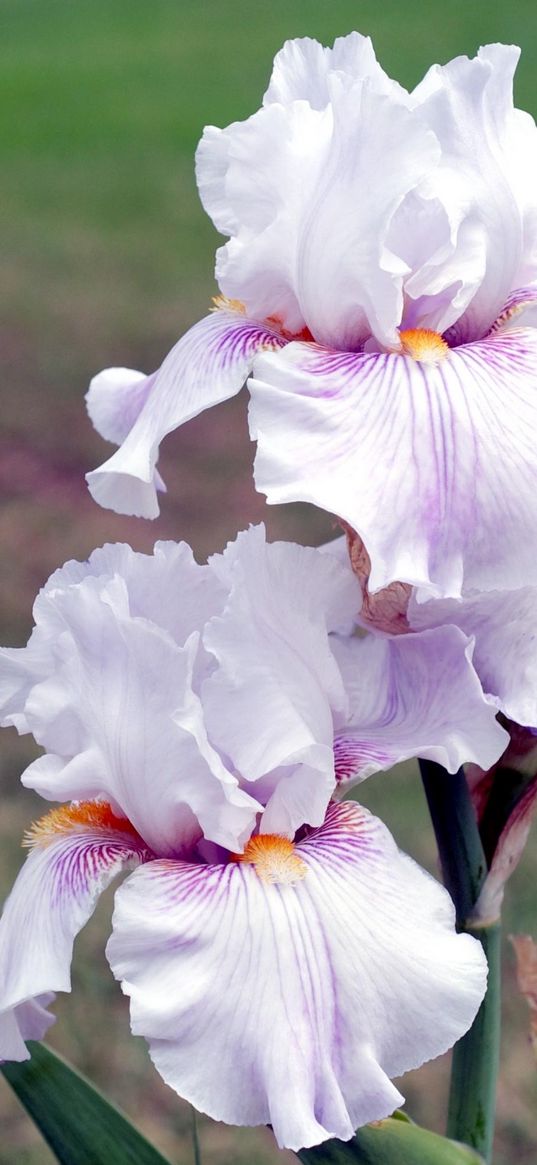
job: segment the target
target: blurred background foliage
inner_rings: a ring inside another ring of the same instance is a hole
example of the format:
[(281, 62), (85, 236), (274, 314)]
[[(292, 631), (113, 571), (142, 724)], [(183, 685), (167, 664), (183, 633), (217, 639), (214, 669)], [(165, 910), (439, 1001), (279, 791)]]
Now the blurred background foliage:
[[(198, 204), (192, 156), (204, 124), (242, 119), (258, 108), (274, 54), (287, 36), (310, 35), (327, 43), (355, 28), (371, 35), (385, 69), (408, 86), (416, 83), (430, 63), (475, 52), (480, 43), (497, 40), (521, 44), (523, 53), (517, 81), (517, 104), (536, 113), (537, 7), (532, 0), (519, 0), (513, 5), (483, 0), (408, 0), (405, 5), (385, 0), (271, 0), (266, 4), (225, 0), (0, 0), (0, 152), (2, 173), (1, 344), (4, 359), (0, 440), (0, 638), (3, 643), (23, 644), (30, 629), (33, 597), (52, 569), (69, 557), (84, 557), (102, 541), (123, 539), (146, 551), (158, 537), (187, 538), (201, 557), (219, 548), (250, 521), (266, 520), (270, 536), (319, 544), (335, 531), (331, 519), (304, 506), (268, 508), (251, 484), (252, 447), (247, 434), (245, 395), (206, 414), (166, 440), (160, 465), (170, 490), (153, 525), (103, 512), (89, 499), (82, 475), (107, 457), (109, 448), (91, 431), (82, 399), (90, 375), (115, 363), (151, 371), (189, 324), (204, 314), (215, 290), (212, 272), (217, 235)], [(107, 970), (102, 953), (111, 909), (110, 893), (79, 940), (71, 997), (62, 998), (50, 1040), (124, 1107), (176, 1165), (192, 1162), (190, 1110), (155, 1075), (143, 1044), (129, 1035), (126, 1003)], [(537, 1072), (529, 1045), (526, 1009), (516, 989), (512, 956), (506, 946), (504, 1051), (500, 1087), (496, 1165), (535, 1161)], [(359, 797), (387, 820), (402, 846), (436, 873), (434, 846), (418, 779), (412, 765), (365, 783)], [(5, 731), (0, 764), (0, 896), (6, 892), (21, 861), (19, 836), (41, 807), (18, 784), (19, 773), (32, 756), (30, 744)], [(261, 1165), (297, 1159), (278, 1152), (265, 1130), (232, 1130), (201, 1118), (200, 1131), (203, 1165)], [(0, 1165), (47, 1165), (52, 1159), (4, 1084), (0, 1089)], [(442, 1129), (448, 1057), (407, 1076), (403, 1088), (411, 1115), (431, 1127)], [(535, 837), (507, 892), (506, 932), (537, 931)]]

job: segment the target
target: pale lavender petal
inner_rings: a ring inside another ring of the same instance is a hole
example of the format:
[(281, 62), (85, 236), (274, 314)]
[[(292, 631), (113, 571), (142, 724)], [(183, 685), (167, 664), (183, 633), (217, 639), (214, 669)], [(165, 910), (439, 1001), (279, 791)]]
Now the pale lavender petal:
[[(105, 437), (123, 440), (120, 449), (101, 467), (87, 475), (90, 492), (101, 505), (119, 512), (152, 518), (158, 514), (156, 468), (160, 442), (167, 434), (208, 407), (235, 395), (241, 388), (251, 368), (254, 353), (261, 348), (277, 349), (285, 342), (271, 327), (246, 319), (240, 312), (220, 309), (193, 326), (169, 353), (160, 369), (142, 382), (138, 373), (132, 373), (131, 394), (125, 378), (116, 370), (108, 370), (93, 381), (88, 394), (88, 408), (96, 426)], [(108, 391), (112, 397), (109, 407), (104, 399)]]
[(334, 1137), (349, 1139), (357, 1126), (389, 1115), (402, 1099), (389, 1079), (445, 1051), (469, 1028), (485, 991), (486, 964), (480, 944), (467, 935), (455, 935), (453, 906), (445, 890), (398, 850), (383, 824), (353, 803), (331, 807), (324, 824), (296, 847), (294, 855), (304, 876), (292, 885), (264, 882), (251, 864), (196, 866), (169, 861), (138, 869), (117, 893), (112, 937), (106, 950), (113, 970), (131, 1000), (132, 1031), (148, 1038), (152, 1060), (168, 1084), (200, 1110), (232, 1124), (272, 1124), (279, 1146), (296, 1149)]
[(455, 626), (447, 626), (434, 631), (388, 637), (368, 635), (365, 639), (332, 638), (332, 649), (341, 670), (349, 698), (350, 714), (347, 724), (336, 734), (334, 748), (337, 780), (345, 786), (411, 757), (421, 757), (435, 761), (454, 773), (463, 763), (474, 762), (487, 769), (498, 759), (508, 743), (508, 736), (495, 719), (496, 708), (486, 699), (472, 662), (472, 642)]
[(106, 440), (119, 445), (125, 440), (152, 392), (158, 372), (149, 375), (130, 369), (112, 367), (101, 372), (91, 380), (86, 399), (88, 413), (97, 432)]
[[(116, 804), (154, 850), (162, 855), (179, 853), (203, 832), (211, 840), (232, 849), (239, 848), (252, 829), (260, 805), (239, 788), (238, 782), (208, 741), (201, 702), (193, 687), (198, 658), (199, 632), (193, 631), (184, 645), (176, 643), (169, 632), (140, 614), (131, 613), (128, 581), (117, 573), (109, 577), (88, 575), (78, 584), (50, 590), (47, 599), (62, 630), (49, 646), (49, 663), (44, 677), (37, 676), (22, 705), (27, 726), (49, 755), (28, 767), (22, 781), (51, 800), (104, 798)], [(133, 592), (132, 601), (148, 608), (147, 579), (143, 571)], [(209, 593), (200, 596), (200, 616), (204, 614), (217, 582), (208, 572)], [(154, 561), (156, 578), (166, 574), (166, 562)], [(176, 606), (169, 611), (170, 624), (175, 621)]]
[[(527, 184), (531, 155), (537, 149), (537, 130), (526, 141), (526, 158), (520, 156), (518, 133), (520, 113), (513, 107), (513, 77), (521, 50), (513, 45), (491, 45), (481, 48), (475, 58), (458, 57), (443, 66), (433, 65), (411, 96), (413, 110), (420, 114), (436, 135), (441, 149), (438, 165), (428, 173), (420, 190), (424, 198), (439, 202), (449, 220), (452, 242), (451, 252), (413, 272), (404, 289), (414, 300), (424, 297), (428, 319), (419, 321), (441, 332), (456, 321), (460, 341), (479, 339), (485, 334), (499, 312), (522, 267), (524, 235), (524, 208), (521, 203), (517, 170), (525, 165)], [(419, 233), (420, 222), (408, 225), (409, 234)], [(439, 301), (436, 313), (433, 306), (435, 297)]]
[(510, 294), (498, 317), (492, 326), (491, 333), (506, 332), (522, 327), (537, 327), (537, 285), (519, 288)]
[[(56, 832), (52, 823), (49, 838), (45, 835), (29, 855), (6, 902), (0, 924), (0, 1059), (24, 1059), (22, 1041), (31, 1038), (41, 1038), (52, 1019), (42, 1010), (51, 1000), (39, 998), (52, 992), (70, 990), (70, 967), (74, 939), (92, 914), (99, 895), (125, 865), (147, 860), (151, 856), (143, 842), (127, 824), (116, 821), (115, 825), (78, 826), (78, 832), (71, 831), (67, 822)], [(46, 826), (46, 820), (40, 824), (42, 834)]]
[(394, 581), (413, 583), (430, 595), (458, 597), (462, 590), (509, 588), (537, 582), (537, 442), (537, 330), (522, 329), (450, 351), (437, 364), (425, 364), (404, 355), (338, 353), (312, 345), (292, 344), (276, 356), (260, 355), (251, 381), (251, 432), (257, 438), (256, 483), (272, 503), (304, 500), (337, 514), (358, 531), (373, 563), (368, 587), (374, 592)]
[(54, 993), (47, 993), (34, 999), (30, 999), (10, 1010), (0, 1013), (0, 1061), (21, 1061), (29, 1058), (29, 1053), (26, 1046), (26, 1040), (41, 1040), (50, 1026), (55, 1022), (55, 1016), (50, 1014), (47, 1009), (50, 1004), (55, 999)]
[(330, 647), (329, 630), (344, 623), (351, 624), (357, 605), (357, 588), (351, 571), (315, 549), (279, 542), (267, 546), (262, 526), (240, 535), (221, 558), (210, 562), (231, 588), (225, 610), (208, 623), (202, 640), (219, 665), (202, 686), (202, 698), (210, 739), (229, 760), (245, 786), (265, 805), (262, 830), (293, 835), (303, 823), (320, 824), (334, 786), (332, 743), (334, 724), (344, 723), (347, 711), (346, 694)]
[(512, 720), (522, 725), (537, 726), (537, 587), (533, 586), (511, 591), (491, 591), (483, 593), (470, 593), (459, 600), (447, 599), (418, 603), (413, 594), (408, 607), (408, 619), (410, 627), (415, 630), (453, 624), (475, 639), (473, 662), (485, 691), (494, 698), (499, 708)]

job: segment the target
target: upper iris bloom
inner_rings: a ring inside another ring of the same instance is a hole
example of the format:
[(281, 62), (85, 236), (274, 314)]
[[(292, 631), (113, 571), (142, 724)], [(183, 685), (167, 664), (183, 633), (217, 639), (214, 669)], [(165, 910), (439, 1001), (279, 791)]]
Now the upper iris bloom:
[(33, 827), (27, 840), (32, 850), (17, 879), (0, 923), (0, 1058), (23, 1059), (25, 1038), (40, 1038), (51, 1020), (46, 1010), (51, 991), (68, 990), (73, 939), (89, 917), (99, 893), (124, 865), (136, 867), (116, 893), (109, 963), (131, 999), (132, 1029), (147, 1038), (155, 1065), (167, 1082), (202, 1111), (234, 1124), (271, 1123), (280, 1144), (294, 1148), (352, 1134), (356, 1126), (388, 1115), (402, 1100), (390, 1079), (444, 1051), (469, 1028), (485, 991), (486, 963), (480, 943), (455, 931), (453, 908), (446, 891), (399, 850), (383, 824), (353, 802), (335, 802), (337, 788), (417, 753), (454, 769), (466, 759), (490, 768), (508, 741), (485, 698), (470, 660), (471, 644), (458, 628), (445, 627), (396, 639), (349, 636), (357, 590), (354, 574), (328, 554), (287, 544), (265, 545), (262, 529), (253, 529), (206, 566), (197, 566), (185, 544), (161, 543), (149, 557), (119, 546), (97, 551), (86, 564), (71, 563), (54, 574), (34, 605), (36, 626), (27, 647), (0, 652), (1, 722), (33, 734), (46, 751), (25, 773), (23, 782), (53, 801), (62, 801)]
[(93, 381), (88, 398), (90, 415), (101, 434), (122, 447), (89, 478), (90, 490), (100, 504), (152, 518), (158, 511), (156, 491), (162, 485), (155, 468), (161, 437), (201, 410), (236, 393), (251, 372), (251, 434), (257, 438), (256, 483), (272, 503), (304, 499), (337, 514), (359, 533), (371, 558), (370, 588), (374, 591), (398, 579), (439, 597), (537, 581), (537, 329), (537, 131), (531, 116), (513, 108), (512, 81), (519, 50), (496, 44), (432, 70), (411, 94), (389, 78), (377, 63), (370, 41), (354, 32), (327, 50), (311, 39), (288, 42), (278, 55), (262, 108), (245, 122), (205, 130), (197, 155), (197, 178), (203, 205), (229, 242), (218, 251), (216, 272), (222, 295), (216, 310), (187, 333), (152, 377), (120, 368), (106, 371)]

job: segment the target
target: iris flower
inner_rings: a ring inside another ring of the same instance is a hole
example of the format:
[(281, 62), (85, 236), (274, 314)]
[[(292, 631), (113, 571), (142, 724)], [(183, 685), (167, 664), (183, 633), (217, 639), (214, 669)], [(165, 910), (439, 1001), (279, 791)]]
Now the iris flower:
[(380, 820), (340, 795), (356, 781), (413, 754), (428, 756), (453, 769), (467, 759), (488, 768), (504, 749), (506, 739), (471, 664), (471, 643), (457, 627), (391, 638), (353, 635), (357, 588), (353, 573), (329, 554), (288, 544), (265, 545), (263, 528), (253, 528), (204, 566), (196, 564), (186, 544), (160, 543), (151, 557), (111, 545), (56, 572), (35, 601), (35, 627), (26, 649), (4, 649), (0, 656), (1, 722), (32, 734), (45, 751), (23, 774), (23, 783), (57, 804), (27, 832), (30, 853), (8, 898), (0, 926), (0, 1058), (26, 1058), (25, 1038), (40, 1038), (50, 1022), (50, 992), (69, 989), (73, 940), (92, 912), (100, 891), (125, 867), (131, 871), (117, 892), (107, 960), (131, 1002), (132, 1030), (148, 1039), (152, 1059), (165, 1081), (202, 1111), (232, 1124), (272, 1124), (280, 1145), (294, 1148), (352, 1134), (356, 1126), (388, 1115), (403, 1099), (391, 1079), (449, 1048), (469, 1028), (485, 991), (486, 967), (480, 943), (455, 931), (453, 906), (444, 888), (402, 853)]
[(214, 312), (192, 327), (151, 376), (113, 368), (94, 378), (88, 396), (89, 412), (98, 431), (121, 447), (87, 479), (95, 500), (118, 511), (153, 517), (158, 513), (157, 489), (164, 488), (156, 468), (160, 440), (183, 422), (237, 392), (249, 375), (251, 434), (257, 439), (256, 484), (272, 503), (305, 500), (336, 514), (358, 532), (370, 555), (372, 592), (399, 579), (435, 596), (456, 597), (468, 589), (510, 588), (537, 581), (537, 443), (537, 131), (531, 116), (513, 107), (512, 82), (519, 52), (515, 47), (488, 45), (472, 60), (462, 57), (432, 69), (411, 93), (389, 78), (377, 62), (370, 41), (355, 32), (328, 49), (309, 39), (288, 42), (277, 56), (262, 108), (246, 121), (206, 129), (197, 152), (197, 179), (203, 205), (228, 242), (217, 252), (216, 273), (221, 292)]

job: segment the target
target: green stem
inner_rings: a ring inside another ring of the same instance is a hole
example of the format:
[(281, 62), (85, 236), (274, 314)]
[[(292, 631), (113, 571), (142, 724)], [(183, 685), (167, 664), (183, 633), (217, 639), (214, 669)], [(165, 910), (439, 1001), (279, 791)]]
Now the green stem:
[(419, 760), (421, 775), (437, 842), (444, 883), (455, 904), (458, 928), (462, 930), (471, 914), (487, 873), (487, 865), (474, 810), (463, 770), (451, 775), (437, 763)]
[(496, 1097), (496, 1085), (499, 1063), (501, 1008), (500, 994), (501, 980), (501, 927), (499, 923), (479, 929), (467, 928), (469, 933), (480, 939), (488, 959), (489, 977), (487, 993), (471, 1029), (456, 1045), (453, 1054), (447, 1132), (448, 1136), (466, 1143), (478, 1150), (487, 1162), (492, 1161), (492, 1151)]
[(201, 1165), (201, 1153), (199, 1141), (197, 1118), (197, 1113), (194, 1107), (191, 1105), (192, 1121), (192, 1140), (194, 1161), (194, 1165)]
[(487, 874), (487, 865), (477, 822), (463, 769), (452, 775), (433, 762), (420, 761), (421, 774), (437, 841), (444, 882), (455, 904), (458, 930), (472, 934), (481, 941), (489, 963), (489, 976), (487, 993), (471, 1029), (455, 1047), (453, 1057), (448, 1122), (448, 1136), (471, 1145), (490, 1163), (493, 1142), (500, 1031), (500, 922), (484, 927), (472, 928), (472, 912)]

